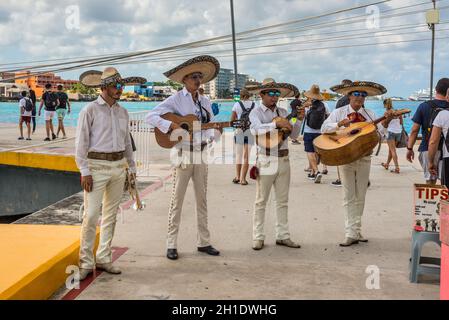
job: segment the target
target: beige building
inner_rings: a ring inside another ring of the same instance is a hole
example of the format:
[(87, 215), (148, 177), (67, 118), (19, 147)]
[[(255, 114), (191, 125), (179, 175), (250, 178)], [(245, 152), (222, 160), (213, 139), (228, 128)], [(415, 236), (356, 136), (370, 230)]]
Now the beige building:
[(245, 83), (249, 80), (250, 76), (243, 74), (238, 74), (237, 82), (237, 86), (235, 86), (235, 82), (233, 70), (229, 69), (225, 69), (221, 68), (219, 72), (218, 76), (210, 82), (205, 84), (204, 85), (205, 94), (209, 96), (211, 99), (224, 98), (228, 98), (232, 96), (235, 87), (242, 88), (244, 87)]

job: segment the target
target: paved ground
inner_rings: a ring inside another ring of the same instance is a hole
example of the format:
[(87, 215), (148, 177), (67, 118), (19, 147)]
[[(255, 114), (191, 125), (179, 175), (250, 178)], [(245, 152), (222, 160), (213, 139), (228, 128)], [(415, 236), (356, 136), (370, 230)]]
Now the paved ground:
[[(418, 284), (410, 284), (408, 280), (408, 266), (412, 218), (413, 183), (422, 183), (422, 174), (418, 164), (408, 164), (404, 162), (404, 150), (400, 151), (402, 174), (396, 175), (386, 171), (379, 165), (386, 157), (387, 147), (383, 146), (381, 156), (373, 158), (371, 181), (373, 186), (369, 189), (363, 222), (365, 235), (371, 242), (343, 249), (337, 245), (344, 238), (343, 225), (342, 190), (331, 186), (330, 182), (337, 176), (333, 167), (320, 186), (307, 181), (303, 170), (306, 165), (306, 157), (301, 146), (291, 146), (292, 182), (290, 190), (289, 215), (292, 238), (300, 242), (304, 248), (298, 250), (275, 246), (273, 202), (268, 205), (266, 224), (267, 241), (265, 249), (259, 252), (251, 250), (252, 212), (255, 195), (255, 186), (253, 181), (246, 187), (233, 185), (234, 166), (228, 165), (211, 165), (209, 172), (209, 222), (213, 243), (223, 254), (219, 257), (210, 257), (196, 252), (196, 225), (193, 192), (191, 185), (185, 199), (179, 242), (180, 260), (171, 262), (165, 258), (165, 241), (167, 226), (167, 215), (171, 189), (170, 184), (143, 197), (148, 205), (144, 212), (127, 211), (125, 222), (118, 222), (113, 246), (130, 248), (117, 262), (123, 270), (123, 274), (119, 276), (101, 274), (77, 299), (439, 299), (439, 287), (435, 279), (429, 278)], [(165, 178), (171, 174), (166, 151), (162, 151), (152, 144), (150, 150), (153, 160), (152, 173)], [(380, 290), (370, 290), (366, 288), (367, 266), (378, 266), (380, 273)], [(438, 255), (438, 249), (430, 246), (424, 251), (430, 255)], [(60, 299), (66, 292), (62, 289), (53, 299)], [(0, 146), (6, 145), (7, 139), (1, 138)]]

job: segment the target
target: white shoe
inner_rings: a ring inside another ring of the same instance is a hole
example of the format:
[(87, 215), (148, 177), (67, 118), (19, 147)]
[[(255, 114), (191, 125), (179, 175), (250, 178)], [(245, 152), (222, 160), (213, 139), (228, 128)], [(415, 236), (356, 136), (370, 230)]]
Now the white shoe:
[(88, 276), (89, 275), (94, 272), (93, 271), (92, 269), (86, 269), (80, 268), (79, 274), (80, 276), (80, 281), (81, 281), (85, 280)]
[(119, 268), (112, 265), (112, 263), (100, 264), (97, 263), (96, 266), (97, 269), (102, 270), (108, 273), (113, 274), (121, 274), (122, 272)]

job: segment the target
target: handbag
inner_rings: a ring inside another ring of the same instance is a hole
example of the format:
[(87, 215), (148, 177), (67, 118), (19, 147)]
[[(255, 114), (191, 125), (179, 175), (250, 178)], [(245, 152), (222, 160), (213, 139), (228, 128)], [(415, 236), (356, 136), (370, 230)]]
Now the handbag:
[(408, 142), (409, 138), (408, 134), (405, 129), (403, 125), (402, 127), (401, 138), (399, 142), (397, 142), (396, 147), (397, 148), (406, 148), (408, 146)]
[(254, 180), (258, 180), (257, 179), (259, 176), (259, 168), (257, 166), (253, 166), (250, 170), (250, 178)]

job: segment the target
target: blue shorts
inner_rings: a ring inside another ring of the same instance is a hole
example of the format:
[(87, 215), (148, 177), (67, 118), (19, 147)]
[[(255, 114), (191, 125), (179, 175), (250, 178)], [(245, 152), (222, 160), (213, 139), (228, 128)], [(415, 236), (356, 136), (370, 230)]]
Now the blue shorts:
[(393, 140), (397, 143), (401, 141), (402, 133), (394, 133), (389, 131), (388, 133), (387, 140), (388, 141)]
[(304, 133), (303, 140), (304, 140), (305, 152), (310, 153), (315, 153), (315, 151), (313, 143), (314, 140), (322, 134), (320, 133)]

